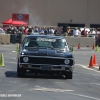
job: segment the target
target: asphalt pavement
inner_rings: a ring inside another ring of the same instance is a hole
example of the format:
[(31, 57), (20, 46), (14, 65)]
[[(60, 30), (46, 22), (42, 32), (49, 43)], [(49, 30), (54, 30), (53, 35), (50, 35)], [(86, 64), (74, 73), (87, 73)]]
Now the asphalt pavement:
[(26, 77), (24, 78), (18, 78), (16, 74), (17, 64), (17, 58), (16, 60), (17, 55), (16, 48), (17, 44), (12, 44), (8, 45), (0, 45), (0, 54), (3, 53), (4, 55), (4, 57), (5, 67), (0, 67), (0, 100), (100, 100), (100, 74), (99, 67), (97, 66), (93, 68), (89, 68), (88, 65), (89, 65), (90, 57), (96, 54), (98, 64), (100, 64), (100, 52), (96, 53), (95, 50), (92, 50), (92, 47), (81, 47), (80, 51), (79, 49), (78, 51), (77, 47), (74, 47), (74, 51), (73, 53), (75, 60), (75, 66), (74, 70), (73, 79), (64, 79), (60, 76), (52, 76), (54, 77), (47, 75), (38, 75), (38, 76), (31, 74), (33, 75), (26, 75)]

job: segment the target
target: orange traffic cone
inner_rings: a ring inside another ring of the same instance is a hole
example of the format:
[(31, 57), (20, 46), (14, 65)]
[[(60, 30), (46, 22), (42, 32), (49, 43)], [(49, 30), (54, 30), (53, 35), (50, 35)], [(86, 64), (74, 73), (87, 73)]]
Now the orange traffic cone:
[(80, 49), (80, 42), (78, 45), (78, 49)]
[(91, 55), (89, 66), (89, 68), (93, 68), (94, 67), (93, 60), (92, 56)]
[(95, 49), (95, 45), (93, 43), (92, 49)]
[(96, 54), (94, 54), (93, 61), (94, 66), (98, 66), (97, 61)]

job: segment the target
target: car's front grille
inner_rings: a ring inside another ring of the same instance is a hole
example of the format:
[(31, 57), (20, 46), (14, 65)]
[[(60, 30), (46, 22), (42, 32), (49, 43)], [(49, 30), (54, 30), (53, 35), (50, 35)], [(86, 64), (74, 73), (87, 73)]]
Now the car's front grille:
[[(56, 58), (58, 59), (54, 58), (45, 58), (33, 57), (29, 57), (29, 59), (28, 63), (39, 64), (49, 64), (58, 65), (65, 64), (64, 61), (66, 59), (62, 59), (58, 58), (60, 59)], [(21, 57), (20, 60), (21, 63), (25, 63), (23, 61), (23, 57)], [(70, 65), (73, 65), (73, 60), (70, 59)]]

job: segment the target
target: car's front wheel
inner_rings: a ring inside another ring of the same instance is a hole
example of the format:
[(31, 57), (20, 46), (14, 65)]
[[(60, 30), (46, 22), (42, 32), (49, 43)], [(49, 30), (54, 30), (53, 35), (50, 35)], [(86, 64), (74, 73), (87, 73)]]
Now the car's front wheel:
[(73, 77), (73, 72), (71, 71), (67, 72), (64, 72), (63, 74), (65, 79), (72, 79)]
[(22, 69), (23, 68), (19, 68), (19, 64), (17, 64), (17, 76), (20, 77), (24, 77), (25, 73)]
[(73, 77), (73, 73), (74, 72), (70, 71), (68, 72), (67, 73), (67, 79), (72, 79)]

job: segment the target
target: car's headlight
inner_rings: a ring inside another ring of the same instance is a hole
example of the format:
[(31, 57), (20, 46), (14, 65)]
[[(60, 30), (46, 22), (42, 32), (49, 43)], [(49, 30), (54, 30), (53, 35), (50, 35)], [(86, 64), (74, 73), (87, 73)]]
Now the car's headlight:
[(70, 60), (66, 60), (68, 59), (64, 60), (65, 65), (66, 64), (69, 64), (70, 62)]
[(23, 57), (23, 61), (26, 62), (30, 61), (29, 60), (29, 58), (27, 57)]
[(24, 52), (22, 52), (21, 55), (24, 55)]

